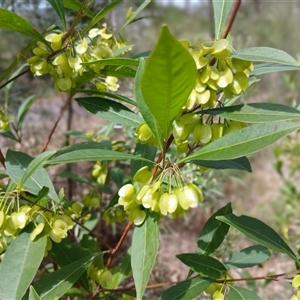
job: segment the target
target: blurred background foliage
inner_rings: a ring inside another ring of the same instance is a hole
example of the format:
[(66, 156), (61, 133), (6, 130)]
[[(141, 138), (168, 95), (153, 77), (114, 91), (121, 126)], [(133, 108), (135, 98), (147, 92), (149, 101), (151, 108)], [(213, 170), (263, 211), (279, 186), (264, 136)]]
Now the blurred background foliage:
[[(300, 242), (297, 233), (299, 226), (299, 203), (300, 199), (299, 184), (299, 166), (300, 140), (296, 135), (277, 144), (273, 154), (272, 149), (266, 150), (251, 158), (253, 173), (249, 175), (238, 171), (211, 171), (199, 177), (199, 185), (203, 186), (206, 199), (206, 204), (196, 210), (192, 210), (185, 220), (177, 220), (174, 227), (174, 220), (168, 220), (163, 225), (162, 232), (163, 236), (155, 281), (180, 280), (187, 274), (181, 270), (182, 264), (174, 262), (174, 254), (193, 251), (195, 247), (194, 241), (209, 215), (215, 210), (229, 201), (234, 202), (235, 211), (260, 218), (283, 234), (286, 239), (293, 242), (296, 247)], [(195, 45), (212, 40), (214, 35), (212, 6), (211, 1), (189, 0), (175, 0), (171, 1), (153, 0), (141, 14), (142, 19), (133, 23), (122, 32), (122, 37), (134, 45), (129, 57), (152, 49), (157, 40), (162, 24), (167, 23), (173, 35), (179, 39), (188, 39)], [(258, 46), (266, 46), (281, 49), (295, 57), (300, 54), (300, 36), (298, 30), (299, 25), (300, 1), (271, 1), (250, 0), (243, 1), (231, 31), (230, 38), (235, 49)], [(66, 97), (55, 92), (50, 77), (45, 76), (35, 77), (28, 73), (16, 80), (9, 91), (8, 108), (9, 113), (14, 115), (22, 102), (34, 93), (37, 97), (37, 103), (33, 107), (33, 113), (29, 114), (26, 120), (25, 143), (20, 147), (14, 142), (5, 140), (0, 135), (0, 143), (6, 148), (29, 150), (33, 155), (39, 153), (41, 146), (58, 114), (63, 101)], [(300, 74), (293, 72), (266, 75), (240, 99), (245, 102), (272, 102), (288, 104), (295, 107), (299, 105)], [(0, 0), (0, 7), (11, 10), (21, 15), (41, 31), (54, 24), (60, 27), (60, 22), (49, 4), (43, 0)], [(73, 118), (77, 120), (70, 129), (70, 118), (66, 117), (65, 122), (53, 143), (64, 144), (63, 132), (68, 129), (90, 132), (101, 137), (112, 136), (116, 140), (122, 140), (122, 132), (119, 128), (106, 134), (107, 124), (81, 111), (77, 111), (74, 105)], [(20, 34), (0, 29), (0, 74), (7, 68), (13, 59), (30, 40)], [(118, 30), (124, 22), (126, 13), (131, 5), (134, 11), (143, 1), (139, 0), (124, 0), (118, 8), (112, 12), (106, 20), (108, 27)], [(220, 250), (220, 256), (228, 256), (241, 245), (237, 241), (237, 234), (233, 232)], [(121, 92), (132, 96), (132, 82), (124, 81)], [(93, 6), (93, 11), (98, 11), (111, 1), (95, 0)], [(73, 167), (73, 171), (90, 173), (92, 165)], [(76, 14), (70, 10), (66, 10), (67, 23), (70, 24)], [(5, 98), (5, 88), (0, 93), (0, 106), (4, 106)], [(85, 193), (85, 189), (80, 188), (73, 192)], [(272, 293), (283, 291), (277, 288)], [(20, 64), (26, 63), (26, 56)], [(180, 239), (180, 246), (174, 235)], [(41, 130), (45, 130), (45, 135), (41, 134)], [(196, 171), (187, 169), (187, 173)], [(149, 300), (153, 295), (149, 291)], [(72, 183), (71, 188), (77, 188)], [(88, 21), (83, 17), (82, 22)]]

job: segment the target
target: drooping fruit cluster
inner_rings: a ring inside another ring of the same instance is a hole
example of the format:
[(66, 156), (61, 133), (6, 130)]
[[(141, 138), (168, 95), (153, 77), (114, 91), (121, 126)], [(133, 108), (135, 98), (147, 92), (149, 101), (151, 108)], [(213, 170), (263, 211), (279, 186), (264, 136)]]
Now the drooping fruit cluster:
[(203, 202), (203, 196), (201, 190), (191, 182), (187, 182), (182, 176), (181, 172), (176, 165), (168, 165), (153, 181), (152, 173), (146, 165), (137, 171), (133, 178), (134, 183), (125, 185), (118, 191), (119, 199), (118, 203), (124, 207), (125, 212), (128, 216), (129, 220), (138, 225), (142, 224), (146, 217), (146, 209), (157, 213), (160, 215), (174, 217), (184, 216), (186, 211), (190, 208), (197, 206), (199, 202)]
[(292, 296), (291, 300), (299, 300), (300, 298), (300, 276), (299, 274), (295, 276), (292, 281), (292, 286), (295, 288), (297, 288), (297, 292)]
[(236, 58), (230, 56), (232, 52), (229, 47), (229, 43), (225, 38), (220, 40), (216, 41), (210, 46), (206, 46), (202, 44), (198, 43), (199, 50), (191, 52), (196, 64), (198, 71), (197, 79), (194, 87), (186, 103), (185, 108), (188, 111), (200, 106), (203, 108), (210, 107), (214, 107), (217, 101), (217, 94), (222, 90), (228, 100), (234, 96), (239, 95), (247, 89), (249, 85), (249, 77), (250, 73), (253, 69), (253, 64), (249, 61)]
[[(49, 74), (53, 75), (55, 88), (61, 91), (68, 91), (72, 88), (75, 88), (85, 73), (94, 74), (93, 78), (98, 77), (95, 81), (95, 85), (97, 89), (106, 91), (107, 90), (116, 91), (120, 85), (117, 84), (118, 78), (110, 76), (101, 76), (101, 70), (106, 65), (102, 64), (93, 64), (91, 62), (116, 56), (113, 52), (125, 46), (124, 42), (118, 41), (112, 34), (108, 33), (106, 25), (101, 29), (95, 28), (91, 29), (86, 37), (82, 37), (79, 35), (65, 38), (63, 33), (50, 33), (45, 38), (48, 44), (37, 42), (37, 47), (33, 49), (34, 56), (27, 60), (30, 66), (32, 73), (36, 76), (40, 76), (44, 74)], [(83, 64), (85, 63), (91, 63), (91, 64)], [(119, 53), (121, 56), (123, 53)]]
[(101, 161), (97, 161), (95, 165), (93, 166), (92, 175), (96, 180), (98, 184), (104, 185), (106, 181), (107, 175), (107, 167), (105, 163)]
[(5, 193), (0, 195), (0, 254), (7, 249), (7, 239), (16, 238), (29, 222), (35, 225), (30, 237), (33, 242), (39, 235), (47, 235), (48, 237), (46, 252), (52, 248), (52, 241), (58, 243), (68, 236), (68, 231), (73, 228), (74, 224), (71, 218), (63, 212), (53, 213), (55, 212), (46, 211), (41, 207), (37, 205), (30, 206), (26, 205), (20, 205), (18, 197), (18, 194), (12, 193)]
[(226, 280), (225, 278), (221, 278), (225, 280), (224, 281), (223, 283), (219, 283), (215, 282), (211, 283), (205, 290), (205, 293), (212, 295), (212, 299), (215, 300), (224, 300), (225, 297), (224, 292), (227, 284), (228, 285), (234, 285), (234, 281), (232, 281), (233, 277), (229, 274), (227, 274), (226, 276)]
[(141, 143), (142, 144), (157, 145), (157, 140), (154, 135), (147, 123), (143, 122), (137, 127), (135, 131), (135, 135), (137, 142)]

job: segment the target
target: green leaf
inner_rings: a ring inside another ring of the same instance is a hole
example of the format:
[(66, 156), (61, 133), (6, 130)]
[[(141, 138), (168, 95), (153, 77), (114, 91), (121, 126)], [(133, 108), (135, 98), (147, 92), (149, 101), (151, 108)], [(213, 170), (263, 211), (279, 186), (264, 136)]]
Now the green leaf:
[(254, 153), (268, 146), (283, 137), (300, 128), (299, 123), (285, 122), (270, 122), (268, 123), (260, 123), (231, 132), (207, 145), (198, 151), (182, 159), (178, 163), (194, 160), (224, 160), (233, 159)]
[(157, 220), (153, 217), (149, 215), (143, 224), (134, 228), (132, 240), (132, 249), (131, 264), (133, 275), (136, 291), (136, 296), (137, 300), (142, 300), (145, 288), (149, 280), (153, 267), (155, 263), (158, 250), (159, 240), (159, 233), (158, 229)]
[(57, 156), (47, 161), (47, 164), (55, 164), (68, 163), (84, 161), (89, 161), (106, 160), (110, 161), (111, 160), (141, 160), (153, 163), (151, 161), (142, 157), (116, 151), (100, 149), (93, 149), (95, 148), (87, 149), (82, 149), (81, 150), (79, 146), (77, 150), (72, 150), (63, 154)]
[(218, 216), (226, 215), (232, 212), (231, 203), (228, 203), (227, 205), (221, 208), (211, 216), (205, 224), (201, 232), (197, 242), (197, 247), (196, 252), (200, 254), (206, 254), (204, 255), (212, 254), (220, 246), (228, 232), (229, 226), (220, 221), (215, 218)]
[(228, 300), (261, 300), (261, 298), (253, 292), (241, 287), (237, 287), (229, 285), (230, 290), (228, 296)]
[[(7, 171), (11, 179), (17, 184), (23, 177), (26, 171), (33, 158), (28, 155), (24, 153), (10, 150), (8, 150), (6, 157), (6, 163)], [(37, 168), (29, 177), (23, 185), (26, 190), (35, 195), (37, 195), (44, 186), (49, 188), (49, 196), (54, 200), (59, 201), (59, 198), (55, 190), (52, 182), (48, 174), (44, 168)]]
[(77, 89), (73, 92), (85, 93), (89, 95), (97, 95), (104, 96), (107, 98), (111, 98), (119, 100), (134, 106), (137, 106), (135, 101), (127, 97), (120, 95), (107, 92), (106, 92), (95, 90)]
[(231, 54), (232, 57), (234, 57), (245, 60), (260, 62), (264, 62), (280, 64), (287, 65), (296, 66), (300, 66), (299, 62), (297, 61), (291, 56), (285, 52), (281, 50), (273, 48), (267, 47), (250, 47), (252, 48), (243, 49), (236, 51)]
[[(75, 11), (79, 11), (83, 3), (77, 0), (63, 0), (63, 6), (67, 8)], [(94, 13), (88, 9), (86, 8), (82, 9), (89, 18), (94, 18)]]
[(0, 8), (0, 28), (1, 28), (18, 32), (31, 37), (33, 38), (37, 41), (39, 41), (47, 45), (48, 45), (43, 36), (28, 22), (20, 16), (11, 11), (5, 10), (7, 9)]
[(135, 59), (127, 58), (110, 58), (106, 59), (103, 59), (92, 61), (80, 63), (83, 65), (98, 64), (108, 65), (127, 66), (138, 66), (139, 64), (139, 60)]
[(261, 264), (270, 258), (271, 254), (268, 248), (265, 247), (261, 245), (253, 245), (233, 254), (231, 258), (226, 262), (225, 263), (226, 266), (230, 268), (246, 268)]
[(30, 286), (29, 291), (29, 293), (28, 300), (41, 300), (41, 299), (35, 290), (33, 286)]
[(141, 79), (141, 88), (145, 103), (148, 107), (163, 131), (163, 136), (168, 138), (171, 124), (186, 102), (195, 84), (197, 71), (195, 63), (191, 55), (185, 47), (172, 36), (167, 26), (163, 26), (161, 32), (158, 42), (155, 47), (149, 58), (143, 75)]
[(227, 22), (230, 12), (235, 1), (233, 0), (213, 0), (214, 15), (215, 25), (215, 39), (217, 40), (221, 39), (227, 24)]
[(22, 298), (37, 272), (44, 255), (47, 238), (46, 236), (42, 236), (34, 241), (30, 241), (30, 235), (32, 230), (32, 226), (27, 226), (25, 230), (18, 236), (13, 241), (6, 251), (0, 266), (0, 299), (12, 299), (16, 300)]
[(118, 32), (122, 31), (124, 28), (134, 21), (134, 20), (138, 15), (147, 5), (151, 3), (151, 0), (145, 0), (137, 9), (137, 10), (132, 13), (132, 14), (122, 27), (118, 30)]
[(32, 95), (33, 96), (28, 97), (21, 105), (18, 111), (17, 122), (18, 129), (22, 127), (22, 124), (30, 108), (35, 102), (37, 100), (36, 96)]
[(61, 21), (63, 25), (64, 29), (66, 29), (66, 23), (64, 9), (64, 5), (63, 0), (47, 0), (51, 5), (56, 12)]
[(208, 287), (211, 283), (211, 281), (201, 278), (197, 277), (192, 279), (181, 282), (175, 285), (168, 289), (164, 292), (163, 293), (159, 299), (160, 300), (190, 300), (195, 298)]
[(243, 215), (239, 217), (232, 214), (225, 216), (218, 216), (217, 219), (227, 224), (241, 232), (249, 238), (264, 246), (282, 253), (286, 254), (296, 262), (299, 262), (296, 256), (289, 246), (285, 242), (273, 229), (261, 221), (257, 219), (247, 216)]
[(209, 168), (216, 169), (232, 169), (243, 170), (248, 172), (252, 172), (251, 167), (249, 160), (245, 157), (241, 157), (236, 159), (228, 160), (218, 160), (214, 161), (206, 160), (194, 160), (190, 162), (192, 163)]
[(225, 266), (218, 260), (210, 256), (200, 254), (196, 253), (183, 253), (185, 254), (180, 254), (175, 256), (180, 260), (192, 270), (197, 273), (198, 273), (202, 276), (207, 277), (213, 279), (219, 279), (224, 278), (225, 275), (227, 270)]
[(148, 144), (143, 144), (137, 143), (136, 146), (134, 153), (134, 155), (140, 156), (148, 159), (151, 160), (151, 163), (142, 161), (136, 161), (138, 160), (132, 161), (131, 162), (131, 177), (133, 177), (137, 171), (139, 169), (143, 167), (144, 166), (148, 166), (150, 170), (153, 168), (154, 164), (154, 160), (156, 156), (157, 150), (157, 148), (153, 146), (149, 146)]
[(6, 137), (4, 138), (9, 138), (17, 142), (18, 142), (20, 141), (16, 138), (18, 137), (15, 137), (13, 133), (9, 130), (10, 131), (0, 131), (0, 135)]
[(38, 281), (33, 285), (35, 289), (40, 296), (40, 298), (45, 300), (52, 299), (58, 299), (64, 295), (73, 285), (87, 268), (90, 264), (97, 256), (102, 255), (99, 252), (94, 254), (87, 256), (72, 263), (55, 271), (44, 276)]
[(159, 147), (162, 151), (163, 148), (163, 135), (162, 130), (160, 126), (154, 116), (149, 109), (149, 108), (145, 102), (142, 92), (141, 87), (141, 80), (145, 70), (145, 59), (141, 58), (139, 66), (137, 70), (137, 71), (134, 84), (135, 96), (138, 107), (146, 123), (147, 123), (153, 134), (156, 138), (158, 142), (159, 146)]
[(114, 1), (110, 3), (101, 9), (93, 18), (86, 27), (82, 30), (81, 34), (82, 36), (93, 27), (98, 23), (115, 7), (121, 3), (121, 0), (114, 0)]
[(39, 168), (41, 168), (45, 161), (46, 161), (57, 152), (55, 151), (47, 151), (45, 152), (40, 154), (30, 162), (26, 169), (26, 170), (22, 177), (20, 184), (20, 186), (24, 186), (23, 185), (33, 174)]
[(251, 75), (257, 76), (269, 73), (272, 73), (284, 71), (298, 71), (300, 70), (300, 66), (285, 65), (273, 63), (261, 63), (263, 64), (258, 64), (254, 65), (254, 69), (251, 73)]
[[(105, 66), (105, 68), (101, 70), (101, 74), (108, 76), (112, 76), (120, 78), (134, 78), (136, 74), (136, 71), (133, 69), (129, 67), (125, 66), (121, 66), (107, 65), (109, 66)], [(94, 78), (94, 75), (93, 76)]]
[(251, 103), (249, 104), (244, 104), (226, 107), (205, 110), (204, 113), (206, 113), (214, 115), (218, 115), (223, 118), (238, 121), (249, 123), (269, 122), (282, 121), (286, 121), (296, 119), (300, 119), (300, 111), (294, 108), (284, 105), (280, 104), (268, 103)]
[(95, 97), (85, 97), (81, 98), (76, 98), (75, 100), (86, 109), (90, 112), (96, 115), (101, 118), (105, 119), (113, 123), (117, 124), (121, 124), (127, 126), (132, 126), (136, 127), (142, 122), (142, 118), (135, 112), (132, 111), (128, 108), (122, 104), (105, 98)]

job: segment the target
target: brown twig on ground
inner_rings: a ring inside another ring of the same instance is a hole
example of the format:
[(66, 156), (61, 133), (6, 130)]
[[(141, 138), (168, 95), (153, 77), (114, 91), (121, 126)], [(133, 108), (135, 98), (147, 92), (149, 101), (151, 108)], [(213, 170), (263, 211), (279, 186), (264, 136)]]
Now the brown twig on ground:
[(44, 145), (41, 151), (41, 152), (45, 152), (55, 131), (60, 120), (63, 114), (69, 105), (72, 100), (72, 96), (69, 96), (68, 100), (66, 102), (63, 106), (60, 111), (60, 113), (49, 135), (47, 140)]

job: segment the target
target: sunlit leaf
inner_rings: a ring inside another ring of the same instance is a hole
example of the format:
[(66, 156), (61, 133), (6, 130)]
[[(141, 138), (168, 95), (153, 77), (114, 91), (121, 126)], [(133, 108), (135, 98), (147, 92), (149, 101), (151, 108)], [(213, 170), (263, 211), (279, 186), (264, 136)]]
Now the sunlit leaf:
[(261, 298), (253, 292), (241, 287), (237, 287), (235, 286), (229, 285), (230, 290), (228, 294), (228, 300), (261, 300)]

